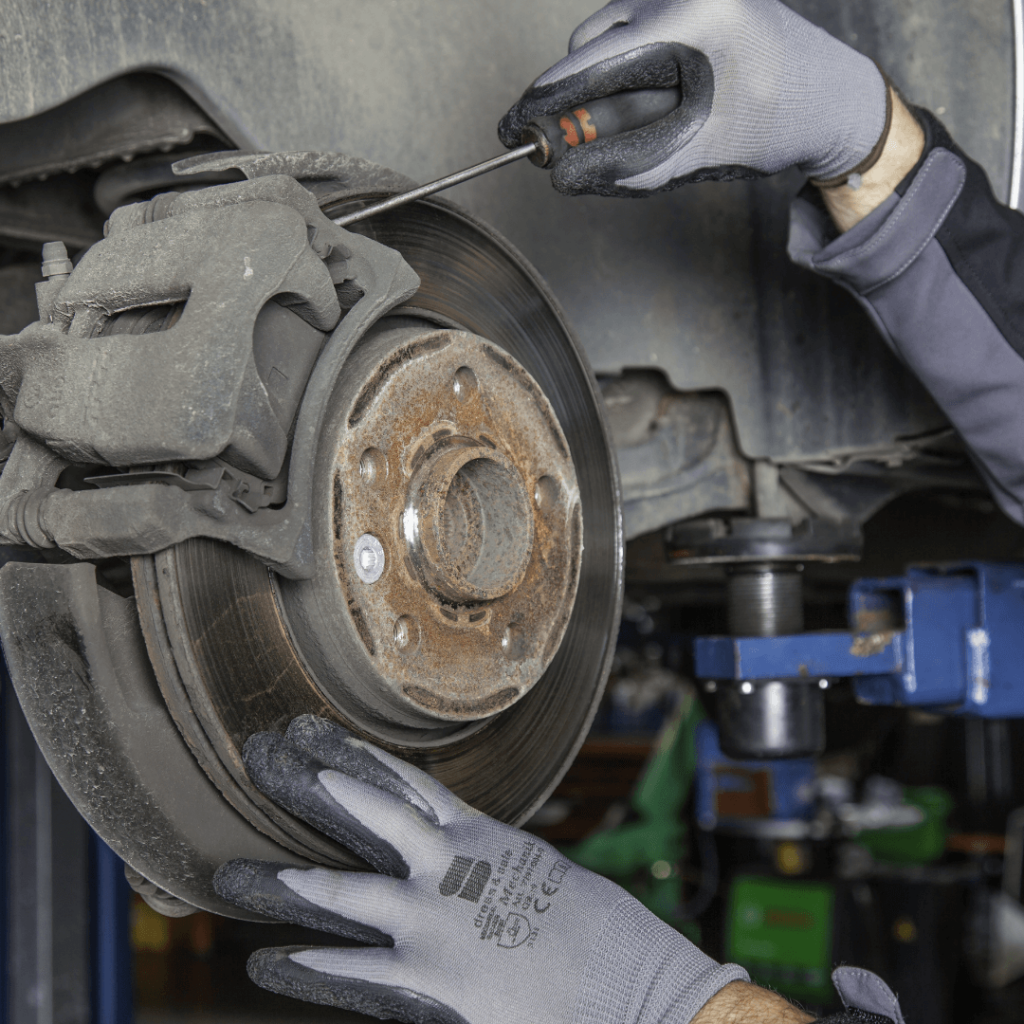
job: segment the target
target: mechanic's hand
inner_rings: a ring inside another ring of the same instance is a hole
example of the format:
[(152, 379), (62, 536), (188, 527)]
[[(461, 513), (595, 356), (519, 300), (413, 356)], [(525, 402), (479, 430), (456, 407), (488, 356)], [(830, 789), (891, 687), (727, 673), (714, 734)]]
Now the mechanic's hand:
[(522, 129), (533, 117), (566, 111), (594, 99), (630, 89), (681, 86), (683, 98), (678, 110), (645, 128), (581, 145), (570, 151), (552, 171), (552, 184), (563, 193), (639, 196), (706, 179), (724, 180), (770, 174), (795, 165), (816, 180), (829, 181), (869, 167), (886, 130), (890, 108), (887, 84), (875, 64), (775, 0), (614, 0), (579, 26), (572, 35), (569, 55), (542, 75), (502, 120), (498, 132), (506, 147), (519, 146)]
[(219, 895), (244, 908), (370, 944), (378, 948), (287, 948), (260, 950), (249, 961), (249, 975), (264, 988), (299, 998), (407, 1022), (510, 1024), (585, 1021), (589, 1024), (628, 1024), (668, 1020), (684, 1024), (728, 982), (747, 977), (740, 967), (718, 965), (616, 885), (570, 862), (541, 840), (476, 812), (428, 775), (322, 719), (306, 715), (293, 721), (285, 737), (267, 732), (250, 738), (244, 752), (247, 768), (259, 787), (284, 807), (365, 858), (381, 874), (352, 872), (238, 860), (222, 866), (214, 880)]

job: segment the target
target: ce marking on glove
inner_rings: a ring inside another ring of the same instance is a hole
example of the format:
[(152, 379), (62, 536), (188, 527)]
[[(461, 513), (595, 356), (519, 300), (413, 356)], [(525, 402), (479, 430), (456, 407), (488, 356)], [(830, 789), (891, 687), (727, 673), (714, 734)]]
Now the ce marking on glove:
[[(488, 887), (478, 889), (471, 885), (474, 874), (482, 863), (491, 871), (490, 863), (459, 857), (455, 858), (442, 883), (443, 895), (456, 894), (466, 898), (466, 887), (472, 887), (471, 895), (482, 897), (474, 923), (481, 940), (495, 940), (497, 945), (504, 948), (515, 948), (525, 945), (532, 946), (539, 934), (527, 915), (543, 914), (551, 907), (551, 900), (542, 898), (538, 893), (551, 898), (558, 891), (570, 865), (559, 859), (545, 875), (542, 860), (551, 850), (533, 840), (525, 840), (518, 852), (511, 848), (504, 850), (497, 861)], [(478, 877), (484, 877), (481, 869)]]
[[(547, 880), (541, 883), (541, 892), (548, 897), (554, 896), (559, 890), (570, 865), (566, 862), (561, 860), (556, 862), (548, 874)], [(536, 913), (541, 914), (546, 912), (551, 906), (550, 899), (541, 906), (537, 896), (533, 904)]]

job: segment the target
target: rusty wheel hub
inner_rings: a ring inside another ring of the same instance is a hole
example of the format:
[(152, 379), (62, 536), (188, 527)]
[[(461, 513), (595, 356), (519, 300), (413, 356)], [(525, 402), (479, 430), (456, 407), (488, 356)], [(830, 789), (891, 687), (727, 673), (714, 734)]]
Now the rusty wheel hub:
[[(355, 224), (356, 229), (399, 251), (421, 278), (417, 296), (362, 337), (328, 379), (315, 370), (311, 386), (325, 385), (332, 398), (316, 427), (319, 441), (307, 503), (311, 516), (300, 539), (314, 568), (313, 578), (286, 579), (231, 546), (199, 538), (133, 561), (137, 608), (162, 697), (191, 751), (229, 806), (277, 845), (307, 861), (354, 866), (360, 861), (278, 807), (253, 785), (244, 768), (242, 749), (253, 732), (282, 729), (295, 715), (313, 713), (332, 719), (427, 771), (477, 809), (507, 822), (522, 822), (553, 788), (585, 737), (607, 674), (618, 620), (623, 558), (614, 460), (586, 361), (537, 274), (498, 235), (451, 207), (433, 200)], [(186, 873), (166, 883), (185, 900), (224, 911), (208, 881)], [(188, 836), (210, 865), (246, 851), (221, 851), (216, 829)], [(347, 194), (322, 199), (329, 216), (365, 199)]]
[[(353, 357), (358, 370), (342, 382), (325, 443), (332, 453), (329, 488), (323, 487), (322, 536), (331, 538), (331, 569), (316, 578), (319, 601), (337, 612), (320, 619), (333, 630), (350, 629), (357, 635), (364, 662), (358, 703), (367, 724), (437, 728), (439, 723), (472, 723), (510, 707), (543, 676), (564, 633), (576, 592), (582, 542), (579, 490), (567, 443), (548, 401), (525, 368), (495, 345), (470, 333), (402, 320), (368, 334)], [(351, 671), (332, 693), (344, 705), (353, 680)]]

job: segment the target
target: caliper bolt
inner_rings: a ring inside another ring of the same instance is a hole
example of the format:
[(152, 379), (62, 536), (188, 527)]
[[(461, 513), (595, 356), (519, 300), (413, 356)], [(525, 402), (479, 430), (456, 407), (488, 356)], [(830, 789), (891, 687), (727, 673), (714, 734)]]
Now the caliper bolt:
[(65, 244), (61, 241), (45, 242), (42, 248), (42, 257), (41, 272), (43, 277), (48, 279), (55, 278), (65, 278), (71, 274), (73, 266), (69, 258)]
[(52, 241), (43, 244), (41, 271), (44, 280), (37, 283), (35, 287), (39, 319), (43, 322), (52, 322), (55, 303), (73, 268), (63, 241)]
[(385, 566), (385, 553), (381, 543), (373, 534), (365, 533), (359, 537), (354, 546), (354, 559), (356, 572), (360, 580), (367, 584), (372, 584), (378, 581), (383, 573)]

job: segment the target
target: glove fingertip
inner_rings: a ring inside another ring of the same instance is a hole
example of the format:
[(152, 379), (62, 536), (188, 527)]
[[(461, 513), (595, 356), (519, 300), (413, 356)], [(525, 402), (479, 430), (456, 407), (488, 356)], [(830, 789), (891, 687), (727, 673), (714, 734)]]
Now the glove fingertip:
[(283, 961), (288, 961), (290, 953), (307, 947), (275, 947), (256, 950), (251, 954), (246, 963), (246, 970), (250, 980), (262, 988), (272, 991), (278, 991), (280, 968)]
[(223, 864), (214, 875), (214, 890), (229, 903), (276, 920), (333, 935), (352, 942), (378, 947), (389, 947), (393, 945), (392, 937), (374, 926), (349, 918), (320, 906), (301, 895), (279, 878), (281, 871), (297, 868), (290, 864), (240, 859)]
[(291, 946), (260, 949), (250, 955), (246, 965), (247, 975), (256, 985), (265, 990), (307, 1002), (347, 1009), (353, 1008), (345, 990), (345, 980), (333, 978), (303, 965), (291, 959), (293, 954), (317, 948), (306, 946)]
[(405, 879), (409, 874), (408, 864), (399, 852), (376, 834), (370, 826), (354, 817), (335, 796), (328, 792), (319, 775), (330, 766), (316, 754), (302, 749), (277, 733), (259, 733), (250, 738), (243, 747), (243, 757), (248, 773), (258, 788), (280, 806), (355, 853), (384, 874)]
[(500, 119), (497, 130), (499, 141), (507, 148), (512, 149), (518, 145), (525, 120), (522, 115), (518, 113), (518, 107), (513, 107)]
[(285, 738), (300, 748), (307, 750), (314, 749), (319, 750), (326, 746), (334, 745), (339, 746), (353, 735), (350, 731), (335, 723), (314, 714), (305, 714), (292, 719), (285, 732)]
[(294, 864), (239, 858), (221, 865), (214, 874), (213, 883), (216, 893), (223, 899), (239, 907), (282, 920), (290, 920), (295, 916), (288, 904), (298, 901), (302, 903), (307, 902), (293, 892), (278, 879), (282, 871), (292, 869), (305, 870)]
[(248, 773), (258, 788), (276, 802), (294, 813), (296, 798), (317, 787), (317, 768), (322, 766), (311, 763), (306, 755), (281, 735), (274, 733), (258, 733), (248, 739), (243, 748), (243, 759)]
[(239, 858), (220, 864), (213, 877), (213, 887), (218, 896), (228, 902), (235, 904), (253, 893), (257, 879), (262, 876), (265, 862), (243, 858)]
[(318, 952), (317, 947), (293, 946), (259, 950), (251, 955), (247, 964), (247, 971), (252, 981), (266, 990), (306, 1001), (357, 1012), (381, 1019), (402, 1021), (408, 1024), (467, 1024), (466, 1019), (451, 1007), (431, 997), (406, 988), (366, 980), (357, 976), (347, 977), (315, 970), (293, 959), (293, 955), (302, 952)]
[(251, 735), (245, 742), (242, 751), (243, 760), (250, 774), (255, 777), (255, 773), (264, 773), (273, 761), (279, 759), (282, 749), (286, 744), (284, 737), (277, 733), (271, 732), (262, 732)]

